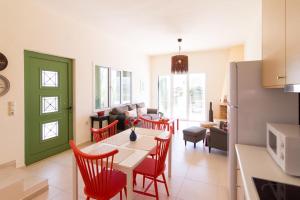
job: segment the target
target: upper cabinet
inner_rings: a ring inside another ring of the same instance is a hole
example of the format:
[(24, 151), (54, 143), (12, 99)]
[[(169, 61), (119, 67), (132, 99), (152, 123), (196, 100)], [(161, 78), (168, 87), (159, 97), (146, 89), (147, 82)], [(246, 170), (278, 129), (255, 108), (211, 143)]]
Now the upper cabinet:
[(263, 86), (269, 88), (283, 88), (287, 84), (300, 84), (300, 8), (300, 0), (262, 0), (262, 20), (263, 24), (262, 29), (262, 37), (263, 63), (262, 78)]
[(286, 0), (286, 78), (286, 84), (300, 84), (300, 0)]
[(263, 66), (262, 71), (263, 83), (263, 87), (278, 88), (284, 87), (285, 83), (285, 29), (285, 0), (262, 0), (262, 25), (262, 40)]

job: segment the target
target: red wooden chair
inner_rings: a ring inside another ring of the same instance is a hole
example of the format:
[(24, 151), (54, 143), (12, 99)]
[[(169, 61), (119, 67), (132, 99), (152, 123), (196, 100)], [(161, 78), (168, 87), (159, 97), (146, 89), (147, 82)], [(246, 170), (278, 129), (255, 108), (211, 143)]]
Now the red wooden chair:
[[(160, 130), (169, 131), (170, 129), (170, 123), (167, 121), (155, 121), (147, 119), (144, 118), (140, 116), (139, 118), (141, 121), (142, 128), (152, 129), (156, 130)], [(154, 157), (155, 153), (156, 153), (156, 149), (155, 148), (151, 151), (150, 151), (149, 155), (152, 157)], [(174, 131), (171, 132), (174, 133)], [(174, 130), (173, 128), (172, 130)]]
[(82, 176), (85, 185), (84, 192), (87, 197), (86, 199), (89, 200), (90, 198), (100, 200), (108, 200), (115, 196), (116, 194), (120, 193), (120, 199), (122, 200), (122, 190), (124, 189), (126, 195), (127, 195), (126, 186), (126, 174), (119, 171), (113, 169), (113, 165), (114, 155), (118, 153), (117, 149), (105, 154), (99, 155), (91, 155), (81, 152), (76, 146), (72, 140), (69, 143), (74, 153), (78, 167)]
[(93, 135), (94, 140), (97, 142), (101, 141), (116, 134), (117, 132), (117, 128), (118, 120), (116, 120), (114, 121), (105, 127), (99, 129), (91, 128), (91, 131)]
[[(156, 153), (154, 157), (155, 158), (145, 158), (134, 170), (133, 172), (134, 184), (136, 179), (136, 175), (139, 174), (143, 176), (143, 186), (144, 188), (146, 178), (152, 180), (149, 184), (144, 191), (134, 190), (134, 192), (145, 195), (149, 196), (156, 197), (157, 200), (159, 199), (157, 182), (161, 182), (159, 183), (164, 183), (168, 197), (169, 193), (167, 184), (164, 172), (165, 170), (165, 162), (169, 147), (171, 138), (172, 137), (172, 133), (170, 130), (170, 133), (166, 139), (158, 138), (156, 136), (155, 140), (157, 141), (156, 148)], [(154, 182), (155, 194), (155, 195), (147, 192), (150, 187)], [(159, 176), (162, 176), (163, 179), (161, 180), (158, 179)], [(173, 127), (170, 128), (173, 129)]]
[(156, 120), (158, 121), (151, 120), (144, 118), (141, 116), (139, 116), (140, 121), (141, 119), (141, 124), (142, 128), (152, 129), (157, 130), (168, 130), (169, 132), (170, 125), (168, 121), (164, 120)]

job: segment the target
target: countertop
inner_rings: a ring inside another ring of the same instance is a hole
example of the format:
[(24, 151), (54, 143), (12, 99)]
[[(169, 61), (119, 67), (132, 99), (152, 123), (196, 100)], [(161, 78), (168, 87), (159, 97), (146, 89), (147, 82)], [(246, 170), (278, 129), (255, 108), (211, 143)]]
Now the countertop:
[(237, 159), (239, 163), (241, 175), (245, 193), (246, 200), (260, 200), (254, 184), (252, 177), (255, 177), (274, 181), (279, 182), (291, 184), (300, 186), (300, 177), (295, 177), (285, 174), (279, 166), (275, 162), (271, 157), (267, 151), (265, 147), (261, 147), (245, 145), (237, 144), (235, 146), (237, 154)]

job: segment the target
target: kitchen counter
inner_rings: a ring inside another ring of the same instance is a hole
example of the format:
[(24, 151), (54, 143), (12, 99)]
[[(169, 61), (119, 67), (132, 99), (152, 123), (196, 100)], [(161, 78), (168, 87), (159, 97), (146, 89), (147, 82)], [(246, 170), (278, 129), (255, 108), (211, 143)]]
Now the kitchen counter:
[(235, 146), (237, 154), (237, 158), (240, 168), (241, 176), (243, 184), (245, 195), (246, 200), (260, 200), (254, 184), (252, 177), (255, 177), (274, 181), (279, 182), (300, 186), (300, 177), (295, 177), (285, 174), (279, 166), (275, 162), (271, 157), (267, 151), (265, 147), (261, 147), (245, 145), (237, 144)]

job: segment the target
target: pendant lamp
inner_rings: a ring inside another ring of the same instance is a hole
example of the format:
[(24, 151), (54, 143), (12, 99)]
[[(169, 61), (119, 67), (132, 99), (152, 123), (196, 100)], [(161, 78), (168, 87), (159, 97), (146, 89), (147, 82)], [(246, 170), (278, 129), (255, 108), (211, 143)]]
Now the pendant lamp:
[(182, 40), (181, 38), (177, 38), (179, 39), (177, 40), (179, 45), (179, 51), (178, 55), (172, 56), (171, 63), (171, 71), (173, 74), (180, 73), (187, 73), (188, 71), (188, 56), (184, 55), (181, 55), (181, 44)]

